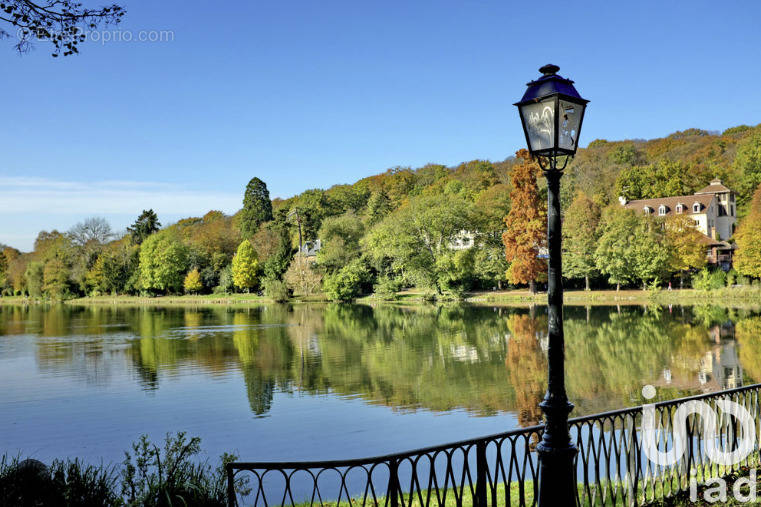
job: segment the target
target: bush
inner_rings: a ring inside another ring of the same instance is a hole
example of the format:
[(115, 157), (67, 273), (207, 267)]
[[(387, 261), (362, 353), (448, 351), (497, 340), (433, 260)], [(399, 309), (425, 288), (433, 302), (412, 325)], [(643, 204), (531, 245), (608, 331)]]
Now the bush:
[(726, 281), (727, 277), (726, 273), (722, 269), (717, 269), (711, 273), (709, 281), (709, 290), (715, 290), (723, 288), (727, 285)]
[(226, 266), (220, 273), (219, 278), (219, 285), (214, 288), (213, 292), (216, 294), (229, 294), (233, 292), (235, 288), (233, 281), (232, 271), (230, 266)]
[(692, 288), (700, 290), (717, 290), (723, 288), (727, 285), (727, 275), (723, 270), (719, 269), (710, 272), (707, 268), (704, 268), (692, 278)]
[(693, 276), (692, 281), (692, 288), (699, 290), (708, 290), (710, 287), (710, 273), (708, 269), (704, 268)]
[[(236, 456), (224, 454), (218, 467), (214, 469), (206, 462), (190, 461), (200, 453), (200, 438), (187, 439), (184, 432), (175, 436), (167, 435), (163, 448), (152, 444), (144, 434), (126, 455), (120, 475), (112, 467), (84, 465), (78, 460), (54, 461), (49, 468), (34, 460), (21, 461), (17, 458), (0, 457), (0, 505), (19, 507), (58, 506), (75, 507), (104, 507), (119, 506), (140, 507), (168, 507), (181, 505), (203, 507), (224, 507), (226, 503), (226, 464), (235, 460)], [(246, 478), (237, 478), (234, 484), (236, 492), (245, 496), (251, 492)], [(121, 495), (117, 490), (121, 478)]]
[(374, 293), (376, 298), (386, 301), (391, 301), (397, 299), (397, 293), (402, 289), (402, 284), (400, 280), (389, 277), (380, 277), (377, 283), (374, 287)]
[(727, 287), (733, 287), (737, 282), (737, 272), (733, 269), (729, 269), (731, 270), (726, 273), (726, 283)]
[(360, 259), (355, 259), (335, 273), (325, 277), (323, 285), (324, 290), (328, 298), (334, 301), (350, 301), (358, 296), (362, 293), (362, 286), (370, 281), (370, 273), (366, 265)]
[(127, 451), (121, 476), (122, 495), (129, 506), (154, 507), (166, 507), (171, 505), (222, 506), (226, 505), (226, 488), (224, 466), (236, 458), (228, 454), (222, 455), (222, 465), (215, 471), (205, 462), (196, 463), (190, 460), (200, 453), (200, 439), (196, 437), (187, 439), (185, 432), (179, 432), (176, 436), (166, 435), (163, 449), (151, 443), (145, 434), (132, 446), (132, 453)]
[(288, 301), (290, 294), (289, 290), (285, 282), (275, 279), (265, 279), (263, 282), (264, 292), (266, 296), (277, 302), (284, 302)]
[(33, 460), (19, 461), (18, 457), (10, 459), (4, 456), (0, 460), (0, 505), (27, 506), (45, 506), (94, 507), (123, 505), (116, 491), (116, 475), (111, 467), (84, 465), (79, 460), (67, 461), (55, 460), (49, 468)]

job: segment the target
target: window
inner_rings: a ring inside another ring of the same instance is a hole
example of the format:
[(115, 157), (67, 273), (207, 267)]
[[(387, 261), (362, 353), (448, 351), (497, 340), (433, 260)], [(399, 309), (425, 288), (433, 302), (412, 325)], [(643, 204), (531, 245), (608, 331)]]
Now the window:
[(676, 208), (676, 212), (679, 214), (683, 213), (684, 209), (684, 205), (680, 203), (681, 204), (678, 204)]
[(694, 213), (698, 213), (701, 211), (701, 207), (700, 203), (697, 203), (697, 202), (693, 204), (693, 211)]
[(666, 209), (665, 205), (661, 205), (658, 210), (659, 216), (665, 216), (666, 214)]
[(652, 210), (650, 207), (646, 206), (645, 205), (644, 210), (645, 215), (647, 215), (651, 214)]

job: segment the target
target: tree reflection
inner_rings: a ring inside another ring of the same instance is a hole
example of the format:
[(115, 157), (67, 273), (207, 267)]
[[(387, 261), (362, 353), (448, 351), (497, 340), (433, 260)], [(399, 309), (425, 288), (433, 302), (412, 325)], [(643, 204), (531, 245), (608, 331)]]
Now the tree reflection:
[[(521, 425), (534, 425), (542, 419), (538, 404), (545, 390), (546, 358), (542, 345), (546, 337), (545, 309), (499, 308), (467, 306), (259, 305), (251, 308), (212, 307), (208, 308), (82, 307), (0, 306), (0, 332), (4, 341), (37, 336), (33, 344), (39, 369), (99, 383), (109, 383), (111, 369), (119, 357), (125, 359), (145, 390), (157, 390), (169, 378), (200, 374), (217, 377), (242, 374), (251, 411), (258, 416), (269, 413), (278, 393), (330, 394), (358, 398), (398, 410), (448, 411), (462, 408), (477, 416), (515, 411)], [(751, 312), (710, 307), (567, 307), (565, 320), (567, 387), (576, 415), (641, 404), (642, 385), (655, 384), (661, 397), (671, 397), (715, 389), (742, 381), (742, 371), (749, 380), (761, 383), (761, 317)], [(732, 321), (736, 322), (736, 348)]]

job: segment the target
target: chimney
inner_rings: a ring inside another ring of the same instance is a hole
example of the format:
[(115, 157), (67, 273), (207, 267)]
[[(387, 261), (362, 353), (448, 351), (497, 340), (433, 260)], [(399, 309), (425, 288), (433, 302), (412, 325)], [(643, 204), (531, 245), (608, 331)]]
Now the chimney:
[(619, 196), (618, 199), (621, 205), (624, 206), (626, 205), (628, 201), (627, 200), (624, 196)]

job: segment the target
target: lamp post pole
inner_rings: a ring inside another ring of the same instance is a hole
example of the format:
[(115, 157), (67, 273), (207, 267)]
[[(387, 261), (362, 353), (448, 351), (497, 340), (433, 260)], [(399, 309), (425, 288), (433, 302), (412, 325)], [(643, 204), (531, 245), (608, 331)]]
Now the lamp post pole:
[(539, 467), (538, 503), (540, 507), (568, 507), (576, 505), (575, 457), (578, 451), (569, 434), (568, 417), (573, 408), (566, 395), (565, 380), (563, 318), (562, 259), (561, 246), (560, 179), (569, 160), (575, 155), (586, 106), (589, 101), (581, 97), (573, 85), (573, 81), (557, 74), (559, 66), (548, 64), (539, 69), (543, 76), (529, 83), (521, 100), (515, 104), (518, 108), (530, 154), (539, 164), (546, 178), (548, 187), (548, 216), (547, 228), (548, 250), (548, 385), (547, 392), (540, 406), (545, 416), (545, 425), (541, 442), (537, 447)]
[(539, 458), (539, 507), (576, 506), (576, 485), (574, 463), (577, 450), (570, 437), (568, 426), (568, 417), (573, 408), (567, 397), (565, 387), (562, 270), (561, 244), (562, 240), (560, 204), (560, 182), (563, 172), (552, 168), (546, 168), (544, 172), (548, 187), (548, 216), (547, 230), (549, 263), (548, 268), (548, 333), (549, 337), (548, 358), (548, 390), (540, 406), (545, 415), (545, 427), (541, 443), (537, 447)]

